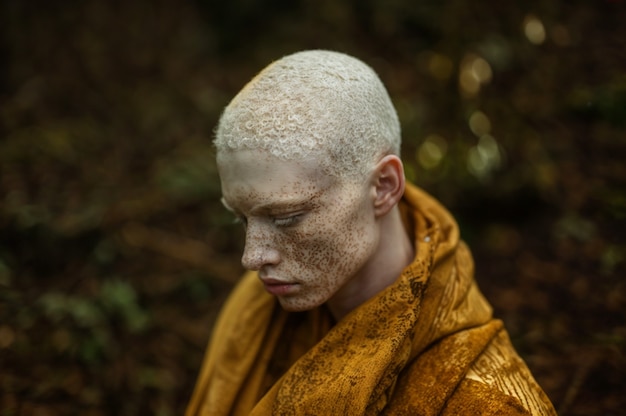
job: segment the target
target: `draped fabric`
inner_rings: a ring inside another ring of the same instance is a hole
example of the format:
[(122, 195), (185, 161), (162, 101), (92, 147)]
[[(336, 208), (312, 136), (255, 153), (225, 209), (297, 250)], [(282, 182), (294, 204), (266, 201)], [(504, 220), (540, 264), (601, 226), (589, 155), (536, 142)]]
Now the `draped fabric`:
[(266, 293), (255, 272), (247, 273), (231, 295), (218, 320), (186, 416), (207, 415), (455, 415), (461, 414), (556, 415), (552, 405), (514, 349), (501, 322), (493, 318), (491, 308), (476, 286), (472, 256), (459, 237), (458, 227), (450, 214), (434, 199), (418, 188), (408, 184), (400, 206), (406, 226), (415, 242), (416, 256), (393, 284), (335, 323), (325, 306), (306, 312), (290, 313), (281, 309), (274, 297)]

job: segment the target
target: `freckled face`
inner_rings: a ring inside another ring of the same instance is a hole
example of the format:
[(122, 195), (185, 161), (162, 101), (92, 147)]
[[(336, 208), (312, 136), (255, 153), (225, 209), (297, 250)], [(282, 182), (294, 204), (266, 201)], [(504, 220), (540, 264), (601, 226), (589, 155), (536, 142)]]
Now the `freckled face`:
[(365, 274), (363, 270), (379, 243), (372, 200), (367, 184), (333, 178), (322, 171), (319, 156), (297, 161), (284, 161), (260, 151), (241, 150), (234, 152), (225, 152), (217, 155), (224, 203), (245, 223), (245, 247), (241, 262), (245, 268), (258, 271), (269, 292), (275, 294), (284, 308), (291, 311), (302, 311), (316, 307), (343, 293), (354, 293)]

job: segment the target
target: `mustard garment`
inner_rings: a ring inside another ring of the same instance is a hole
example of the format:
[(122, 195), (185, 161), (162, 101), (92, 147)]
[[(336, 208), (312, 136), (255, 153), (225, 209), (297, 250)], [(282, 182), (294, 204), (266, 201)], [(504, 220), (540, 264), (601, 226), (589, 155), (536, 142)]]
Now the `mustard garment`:
[(416, 255), (414, 261), (400, 275), (396, 282), (335, 323), (325, 306), (306, 312), (290, 313), (282, 310), (275, 298), (266, 292), (255, 273), (247, 273), (230, 296), (218, 319), (186, 416), (255, 415), (522, 415), (556, 415), (554, 408), (512, 346), (501, 321), (493, 319), (491, 307), (480, 292), (473, 277), (474, 267), (470, 252), (460, 239), (457, 225), (451, 215), (434, 199), (418, 188), (408, 184), (400, 206), (407, 227), (415, 241)]

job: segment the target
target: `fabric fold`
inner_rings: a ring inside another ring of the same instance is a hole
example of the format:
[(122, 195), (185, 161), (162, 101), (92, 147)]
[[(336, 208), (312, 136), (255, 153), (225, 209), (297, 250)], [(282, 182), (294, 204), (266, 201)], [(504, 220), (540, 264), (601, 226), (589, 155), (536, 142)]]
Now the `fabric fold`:
[[(514, 414), (521, 409), (528, 414), (555, 414), (551, 405), (510, 343), (501, 322), (492, 318), (492, 309), (475, 284), (473, 259), (466, 245), (460, 241), (458, 228), (452, 216), (434, 199), (418, 188), (408, 184), (401, 206), (405, 224), (414, 241), (416, 256), (393, 284), (354, 310), (337, 323), (321, 308), (296, 314), (285, 312), (265, 290), (254, 273), (248, 273), (230, 298), (218, 321), (187, 415), (304, 415), (348, 414), (353, 415), (403, 414), (420, 415), (451, 414), (448, 409), (458, 409), (463, 400), (479, 400), (471, 395), (478, 390), (483, 399), (500, 400), (492, 406), (505, 414)], [(517, 383), (514, 391), (501, 388), (511, 380)], [(503, 357), (505, 363), (514, 363), (513, 368), (498, 364)]]

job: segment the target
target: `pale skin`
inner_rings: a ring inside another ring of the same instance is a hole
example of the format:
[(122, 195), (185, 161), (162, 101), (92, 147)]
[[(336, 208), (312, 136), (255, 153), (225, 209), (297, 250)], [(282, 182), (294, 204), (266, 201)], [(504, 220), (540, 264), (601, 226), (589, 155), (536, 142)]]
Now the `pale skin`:
[(224, 205), (243, 221), (245, 230), (245, 247), (241, 262), (246, 269), (257, 271), (268, 292), (276, 295), (283, 308), (290, 311), (305, 311), (326, 303), (337, 321), (394, 282), (403, 270), (414, 259), (414, 248), (403, 226), (397, 204), (402, 196), (405, 184), (401, 160), (395, 155), (386, 155), (373, 165), (369, 175), (359, 180), (336, 178), (319, 168), (329, 161), (321, 154), (310, 156), (304, 159), (285, 161), (259, 150), (238, 150), (218, 153), (218, 167), (221, 181)]

